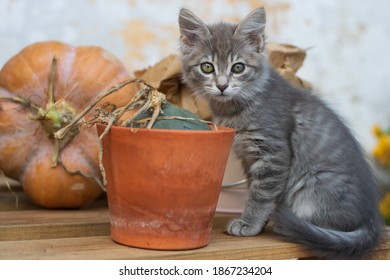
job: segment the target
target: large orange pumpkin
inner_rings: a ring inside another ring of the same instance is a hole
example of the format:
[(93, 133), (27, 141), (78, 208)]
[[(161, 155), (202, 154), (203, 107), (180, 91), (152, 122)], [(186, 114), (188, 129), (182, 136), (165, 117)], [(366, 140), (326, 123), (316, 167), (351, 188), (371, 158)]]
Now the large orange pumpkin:
[[(55, 41), (32, 44), (28, 46), (9, 60), (3, 67), (0, 73), (0, 169), (9, 177), (20, 181), (26, 194), (38, 205), (49, 208), (78, 208), (97, 198), (102, 191), (97, 179), (101, 179), (98, 163), (98, 137), (94, 127), (89, 128), (84, 126), (72, 131), (62, 140), (58, 142), (53, 138), (53, 133), (64, 126), (100, 93), (121, 81), (131, 78), (122, 63), (111, 54), (99, 47), (87, 46), (76, 47)], [(137, 90), (137, 85), (130, 84), (102, 101), (110, 101), (121, 107), (127, 103)]]

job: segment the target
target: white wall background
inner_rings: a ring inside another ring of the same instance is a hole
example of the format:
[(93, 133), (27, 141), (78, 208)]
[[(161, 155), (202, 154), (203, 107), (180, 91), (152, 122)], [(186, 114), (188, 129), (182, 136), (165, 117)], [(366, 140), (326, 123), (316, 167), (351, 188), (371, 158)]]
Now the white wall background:
[(134, 70), (148, 67), (169, 54), (177, 53), (178, 39), (177, 14), (181, 6), (191, 9), (207, 22), (217, 21), (223, 19), (237, 22), (254, 8), (264, 4), (268, 13), (268, 23), (267, 32), (269, 41), (294, 44), (304, 48), (310, 48), (306, 61), (299, 75), (313, 84), (318, 92), (344, 117), (364, 147), (370, 150), (376, 141), (371, 135), (371, 127), (373, 123), (390, 124), (390, 79), (389, 75), (390, 55), (390, 1), (384, 0), (357, 1), (349, 0), (253, 0), (249, 1), (231, 0), (53, 0), (0, 0), (0, 66), (29, 43), (46, 40), (59, 40), (75, 45), (98, 45), (108, 50), (121, 59), (130, 70)]

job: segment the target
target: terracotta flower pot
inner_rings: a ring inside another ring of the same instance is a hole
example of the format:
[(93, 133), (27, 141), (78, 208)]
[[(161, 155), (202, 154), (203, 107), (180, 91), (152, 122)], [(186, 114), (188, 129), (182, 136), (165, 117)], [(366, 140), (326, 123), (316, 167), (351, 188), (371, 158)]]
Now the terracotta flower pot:
[[(111, 223), (111, 238), (119, 243), (141, 248), (169, 250), (191, 249), (206, 246), (210, 240), (213, 219), (222, 183), (224, 172), (234, 135), (234, 129), (219, 127), (217, 131), (202, 131), (147, 129), (133, 129), (114, 126), (103, 139), (103, 164), (105, 168), (107, 177), (107, 193)], [(105, 125), (96, 125), (99, 135), (104, 131)]]

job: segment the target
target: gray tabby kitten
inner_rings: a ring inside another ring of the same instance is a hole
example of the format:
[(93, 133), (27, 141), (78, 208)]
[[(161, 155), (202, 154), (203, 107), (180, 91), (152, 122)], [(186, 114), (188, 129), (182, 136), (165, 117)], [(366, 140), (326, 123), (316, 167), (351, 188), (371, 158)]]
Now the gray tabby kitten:
[(233, 148), (241, 160), (249, 182), (249, 194), (245, 209), (240, 218), (231, 221), (226, 229), (229, 234), (239, 236), (253, 236), (259, 234), (272, 215), (274, 222), (273, 230), (277, 233), (311, 248), (322, 258), (339, 259), (354, 259), (367, 257), (379, 242), (382, 224), (377, 205), (376, 182), (357, 142), (336, 114), (311, 92), (291, 85), (270, 66), (263, 51), (265, 43), (264, 34), (266, 15), (263, 7), (255, 10), (237, 25), (226, 23), (207, 25), (187, 9), (180, 10), (179, 21), (181, 35), (180, 46), (184, 82), (188, 85), (195, 95), (208, 100), (215, 123), (236, 129), (236, 134)]

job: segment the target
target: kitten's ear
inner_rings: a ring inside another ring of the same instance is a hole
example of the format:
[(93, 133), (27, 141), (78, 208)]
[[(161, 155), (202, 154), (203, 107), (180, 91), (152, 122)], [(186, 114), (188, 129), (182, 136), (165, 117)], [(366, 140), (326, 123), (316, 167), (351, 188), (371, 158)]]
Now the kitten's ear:
[(265, 43), (265, 38), (264, 34), (266, 22), (266, 14), (264, 8), (259, 8), (253, 11), (242, 20), (237, 27), (235, 31), (234, 35), (239, 37), (243, 37), (248, 40), (251, 45), (255, 47), (257, 52), (261, 52), (263, 50)]
[(182, 8), (179, 14), (179, 24), (181, 36), (180, 37), (181, 44), (189, 47), (193, 47), (196, 42), (200, 40), (204, 40), (206, 37), (210, 36), (210, 32), (206, 25), (196, 15), (190, 11), (186, 9)]

